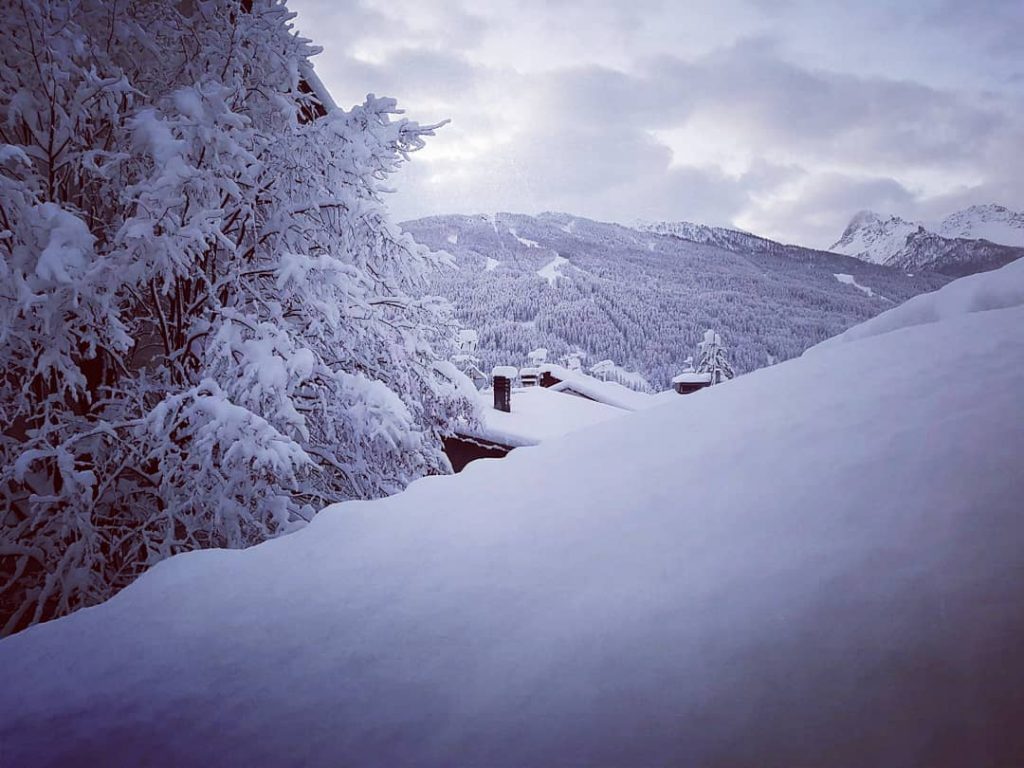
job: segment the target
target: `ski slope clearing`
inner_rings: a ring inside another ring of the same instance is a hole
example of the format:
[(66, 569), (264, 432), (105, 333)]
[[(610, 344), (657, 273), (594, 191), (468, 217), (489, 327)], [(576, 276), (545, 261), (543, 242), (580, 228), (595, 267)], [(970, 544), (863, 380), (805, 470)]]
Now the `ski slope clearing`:
[(509, 228), (508, 231), (519, 243), (529, 248), (538, 248), (542, 246), (536, 241), (531, 239), (520, 237), (514, 228)]
[(858, 284), (853, 275), (841, 273), (835, 273), (834, 275), (838, 282), (854, 287), (866, 295), (870, 297), (876, 296), (872, 288)]
[[(996, 273), (1017, 288), (995, 299), (966, 280), (879, 317), (879, 331), (684, 397), (470, 467), (458, 476), (426, 478), (395, 497), (328, 508), (301, 532), (243, 551), (201, 551), (165, 560), (110, 602), (0, 641), (0, 745), (8, 765), (615, 766), (911, 766), (1024, 764), (1024, 731), (1018, 725), (1024, 679), (1024, 510), (1024, 281), (1017, 270)], [(964, 289), (978, 300), (951, 299)]]
[(536, 274), (548, 281), (549, 285), (554, 285), (557, 279), (566, 277), (562, 270), (564, 266), (569, 264), (569, 260), (562, 256), (556, 255), (553, 259), (538, 270)]

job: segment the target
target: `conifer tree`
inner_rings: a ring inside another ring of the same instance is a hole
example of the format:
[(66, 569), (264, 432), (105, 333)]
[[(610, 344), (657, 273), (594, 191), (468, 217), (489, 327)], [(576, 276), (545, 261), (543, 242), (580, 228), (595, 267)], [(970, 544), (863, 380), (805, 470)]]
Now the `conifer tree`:
[(734, 377), (734, 371), (728, 360), (725, 347), (723, 345), (719, 334), (710, 329), (705, 332), (702, 342), (698, 343), (699, 357), (696, 372), (711, 374), (711, 384), (717, 384)]

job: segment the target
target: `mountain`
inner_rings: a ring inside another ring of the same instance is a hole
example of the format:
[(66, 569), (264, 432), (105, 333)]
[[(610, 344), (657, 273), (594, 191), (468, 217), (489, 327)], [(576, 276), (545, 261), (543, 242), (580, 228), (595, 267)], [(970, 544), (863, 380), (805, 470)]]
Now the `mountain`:
[(667, 235), (688, 241), (716, 246), (734, 252), (773, 252), (787, 247), (777, 242), (740, 230), (699, 224), (683, 221), (674, 221), (646, 222), (642, 221), (633, 226), (637, 230), (654, 234)]
[(841, 237), (829, 250), (852, 256), (868, 262), (890, 266), (907, 272), (930, 271), (953, 276), (960, 276), (998, 268), (1024, 255), (1024, 215), (996, 205), (972, 207), (950, 215), (940, 225), (937, 232), (930, 231), (921, 224), (907, 221), (896, 216), (883, 216), (870, 211), (863, 211), (855, 215)]
[(973, 206), (950, 215), (942, 221), (938, 228), (938, 234), (944, 237), (953, 238), (984, 239), (997, 244), (1019, 247), (1024, 247), (1024, 212), (1016, 212), (1000, 205), (991, 204)]
[(870, 211), (861, 211), (853, 217), (840, 239), (828, 250), (848, 255), (876, 264), (885, 264), (906, 245), (907, 238), (924, 229), (919, 225), (894, 216), (884, 217)]
[(402, 227), (423, 245), (453, 254), (455, 267), (434, 277), (428, 291), (451, 300), (461, 326), (477, 330), (481, 370), (502, 364), (524, 365), (531, 349), (545, 347), (552, 363), (582, 351), (587, 366), (609, 358), (623, 368), (639, 372), (655, 389), (666, 389), (709, 327), (720, 333), (738, 372), (749, 371), (797, 356), (808, 347), (913, 296), (946, 284), (948, 277), (932, 274), (911, 277), (890, 267), (867, 264), (852, 257), (789, 246), (733, 230), (676, 224), (646, 225), (641, 229), (594, 221), (561, 213), (535, 215), (502, 214), (436, 216), (404, 223)]
[(302, 530), (246, 550), (205, 550), (163, 561), (110, 601), (0, 641), (0, 763), (6, 766), (489, 766), (893, 766), (1024, 766), (1024, 729), (1020, 728), (1024, 570), (1021, 457), (1024, 453), (1024, 266), (1021, 262), (917, 298), (799, 359), (468, 468), (460, 475), (424, 478), (394, 497), (327, 508)]

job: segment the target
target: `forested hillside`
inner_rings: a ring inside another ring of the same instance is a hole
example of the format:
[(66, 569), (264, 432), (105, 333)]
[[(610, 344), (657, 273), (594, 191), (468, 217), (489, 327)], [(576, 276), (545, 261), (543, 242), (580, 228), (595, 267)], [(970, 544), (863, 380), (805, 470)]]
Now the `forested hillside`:
[(554, 213), (531, 216), (501, 213), (491, 216), (437, 216), (404, 223), (402, 227), (424, 245), (452, 253), (455, 265), (435, 275), (429, 288), (452, 301), (461, 324), (478, 331), (480, 366), (485, 371), (495, 364), (522, 364), (532, 348), (547, 347), (551, 361), (581, 351), (587, 366), (607, 358), (643, 374), (656, 388), (664, 388), (694, 352), (705, 328), (717, 329), (728, 347), (737, 372), (747, 372), (800, 354), (807, 348), (914, 295), (942, 286), (949, 278), (934, 274), (914, 276), (846, 256), (779, 244), (746, 235), (716, 240), (720, 245)]

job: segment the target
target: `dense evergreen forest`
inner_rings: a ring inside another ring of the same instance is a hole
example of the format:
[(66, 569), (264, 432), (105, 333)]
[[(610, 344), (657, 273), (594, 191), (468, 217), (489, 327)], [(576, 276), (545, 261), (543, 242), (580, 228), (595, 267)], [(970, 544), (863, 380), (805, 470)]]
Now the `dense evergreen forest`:
[[(656, 388), (665, 388), (695, 350), (707, 328), (719, 331), (739, 374), (797, 356), (808, 347), (915, 295), (941, 287), (949, 278), (934, 274), (908, 275), (896, 269), (866, 263), (850, 257), (781, 244), (737, 232), (731, 238), (715, 237), (715, 244), (554, 213), (531, 216), (501, 213), (491, 216), (437, 216), (404, 223), (402, 227), (424, 245), (451, 253), (454, 264), (434, 275), (429, 288), (453, 302), (458, 323), (479, 333), (480, 367), (485, 371), (498, 364), (525, 364), (530, 350), (545, 346), (552, 361), (582, 352), (584, 367), (609, 358), (626, 369), (639, 371)], [(699, 238), (701, 227), (690, 227), (692, 237)]]

